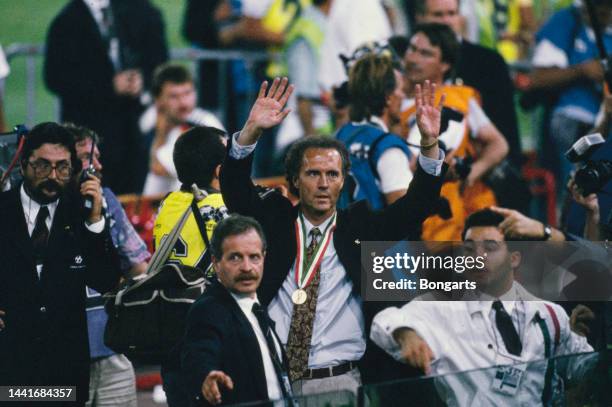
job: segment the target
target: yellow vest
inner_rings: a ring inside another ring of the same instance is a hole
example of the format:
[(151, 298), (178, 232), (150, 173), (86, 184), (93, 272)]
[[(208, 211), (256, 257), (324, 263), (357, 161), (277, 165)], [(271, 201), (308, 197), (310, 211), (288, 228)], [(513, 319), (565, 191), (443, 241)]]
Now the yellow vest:
[[(182, 230), (168, 261), (178, 263), (186, 266), (199, 267), (210, 277), (213, 273), (211, 263), (202, 264), (207, 248), (197, 224), (193, 213), (191, 213)], [(155, 247), (159, 247), (162, 241), (172, 230), (186, 209), (190, 206), (193, 199), (193, 193), (181, 191), (176, 191), (167, 196), (160, 206), (153, 231)], [(217, 223), (227, 216), (227, 211), (220, 193), (213, 193), (197, 203), (206, 225), (207, 234), (210, 241)]]
[[(430, 216), (423, 224), (422, 240), (438, 241), (461, 241), (461, 234), (466, 219), (471, 213), (497, 204), (492, 190), (481, 181), (472, 186), (461, 189), (461, 181), (444, 182), (441, 191), (441, 196), (448, 200), (452, 213), (452, 219), (445, 220), (437, 215)], [(463, 113), (466, 121), (469, 110), (469, 100), (473, 98), (480, 100), (479, 96), (476, 90), (468, 86), (446, 85), (437, 88), (435, 99), (437, 105), (442, 94), (446, 94), (444, 106)], [(455, 156), (464, 158), (467, 154), (474, 157), (475, 149), (471, 142), (468, 125), (460, 143), (456, 150)], [(402, 112), (402, 122), (406, 124), (415, 113), (416, 108), (413, 106)]]
[[(269, 31), (276, 33), (288, 33), (294, 23), (298, 18), (303, 10), (311, 4), (311, 0), (274, 0), (262, 20), (262, 26)], [(266, 70), (266, 74), (270, 79), (278, 76), (286, 75), (286, 70), (281, 62), (274, 61), (270, 62)], [(269, 51), (275, 53), (281, 51), (281, 47), (270, 47)]]

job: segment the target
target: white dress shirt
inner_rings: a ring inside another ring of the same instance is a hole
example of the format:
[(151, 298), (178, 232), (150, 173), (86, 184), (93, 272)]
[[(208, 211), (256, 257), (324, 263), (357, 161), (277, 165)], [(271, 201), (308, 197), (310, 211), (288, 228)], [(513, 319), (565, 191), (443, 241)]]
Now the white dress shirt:
[[(365, 324), (361, 305), (361, 299), (353, 293), (353, 283), (348, 277), (345, 269), (338, 257), (334, 244), (332, 239), (324, 254), (318, 273), (321, 273), (316, 313), (313, 329), (308, 367), (312, 369), (338, 365), (346, 362), (360, 360), (365, 351)], [(293, 309), (292, 294), (298, 288), (295, 279), (296, 266), (295, 261), (275, 298), (270, 304), (268, 308), (270, 316), (276, 323), (276, 330), (283, 343), (287, 343)], [(305, 218), (305, 232), (308, 237), (307, 246), (312, 238), (309, 232), (315, 227)], [(323, 232), (331, 220), (331, 217), (317, 227)]]
[[(531, 364), (523, 376), (517, 394), (513, 396), (497, 393), (490, 388), (497, 368), (475, 370), (500, 365), (517, 364), (545, 359), (545, 337), (538, 321), (540, 317), (547, 321), (547, 326), (553, 326), (546, 304), (552, 307), (560, 323), (560, 342), (553, 355), (557, 356), (593, 351), (584, 337), (579, 336), (571, 331), (568, 317), (563, 308), (558, 305), (544, 301), (530, 300), (534, 298), (519, 283), (514, 283), (511, 293), (517, 301), (501, 298), (507, 312), (511, 314), (523, 347), (520, 356), (512, 355), (507, 351), (495, 324), (495, 312), (492, 308), (493, 298), (476, 301), (413, 301), (400, 308), (390, 307), (377, 314), (372, 323), (371, 340), (395, 358), (401, 361), (401, 349), (393, 337), (393, 332), (399, 328), (411, 328), (426, 342), (433, 352), (431, 371), (432, 376), (447, 375), (436, 379), (436, 385), (442, 398), (451, 406), (510, 405), (539, 405), (544, 383), (545, 362)], [(472, 373), (446, 375), (475, 369)], [(555, 336), (551, 329), (550, 335)]]
[[(253, 304), (258, 303), (257, 297), (253, 298), (248, 296), (240, 296), (231, 292), (230, 293), (237, 303), (250, 323), (256, 336), (261, 353), (267, 385), (268, 397), (271, 401), (283, 398), (282, 392), (267, 343), (263, 332), (256, 317), (252, 311)], [(282, 360), (282, 355), (280, 346), (275, 337), (274, 339), (277, 354), (280, 360)]]
[[(35, 227), (37, 216), (41, 205), (34, 200), (27, 194), (23, 185), (23, 183), (20, 188), (20, 196), (25, 219), (29, 236), (31, 236)], [(58, 199), (46, 205), (49, 211), (49, 215), (45, 223), (50, 233), (55, 213), (59, 203), (59, 199)], [(85, 223), (85, 227), (93, 233), (100, 233), (104, 230), (105, 222), (104, 216), (102, 219), (96, 223), (90, 224)], [(37, 272), (39, 276), (42, 270), (42, 265), (37, 265)]]

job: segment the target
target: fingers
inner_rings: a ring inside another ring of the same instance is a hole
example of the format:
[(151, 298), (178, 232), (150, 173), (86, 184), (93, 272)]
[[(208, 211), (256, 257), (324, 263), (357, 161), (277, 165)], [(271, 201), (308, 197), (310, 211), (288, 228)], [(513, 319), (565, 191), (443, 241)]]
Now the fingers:
[(423, 102), (422, 100), (423, 96), (423, 92), (422, 88), (420, 84), (415, 85), (415, 103), (417, 111), (418, 113), (421, 108), (422, 108)]
[(234, 387), (232, 379), (227, 375), (221, 371), (211, 371), (206, 378), (203, 384), (202, 389), (202, 393), (206, 399), (209, 403), (215, 405), (221, 403), (222, 400), (219, 385), (223, 386), (229, 390), (233, 390)]
[(284, 107), (295, 88), (294, 85), (290, 85), (283, 94), (279, 101), (279, 102), (281, 105), (281, 107)]
[(229, 390), (233, 390), (234, 386), (232, 379), (227, 375), (223, 374), (222, 380), (221, 384), (226, 388)]
[(270, 88), (268, 92), (266, 97), (273, 97), (275, 94), (279, 86), (280, 80), (278, 77), (274, 79)]
[(276, 100), (279, 101), (285, 92), (288, 83), (288, 79), (287, 77), (283, 77), (280, 81), (279, 85), (276, 89), (274, 93), (270, 92), (271, 97)]
[[(435, 98), (436, 84), (432, 82), (429, 91), (429, 106), (435, 106)], [(428, 85), (430, 81), (426, 81), (426, 85)]]
[[(441, 111), (446, 100), (446, 94), (444, 93), (442, 93), (439, 101), (437, 106), (435, 107), (440, 111)], [(433, 103), (432, 104), (433, 106)]]
[(269, 82), (265, 81), (261, 84), (260, 89), (258, 94), (258, 98), (262, 98), (265, 97), (267, 88), (268, 88), (268, 83)]
[(7, 314), (4, 311), (0, 310), (0, 326), (0, 330), (3, 330), (5, 328), (5, 324), (2, 318), (1, 317), (3, 317)]
[(278, 121), (279, 123), (283, 121), (292, 110), (291, 109), (287, 109), (285, 110), (279, 114), (278, 119)]
[(501, 215), (505, 217), (505, 218), (514, 214), (515, 211), (510, 209), (498, 207), (496, 206), (492, 206), (491, 205), (490, 210)]

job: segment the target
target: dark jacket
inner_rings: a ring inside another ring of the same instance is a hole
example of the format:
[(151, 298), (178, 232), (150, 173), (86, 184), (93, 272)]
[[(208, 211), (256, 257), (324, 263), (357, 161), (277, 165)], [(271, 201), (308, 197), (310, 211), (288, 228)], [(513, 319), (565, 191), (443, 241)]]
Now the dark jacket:
[(219, 370), (231, 377), (235, 388), (231, 391), (222, 390), (222, 404), (224, 405), (268, 399), (267, 387), (263, 362), (257, 338), (250, 323), (237, 303), (227, 290), (215, 279), (205, 292), (191, 307), (187, 317), (186, 330), (181, 356), (181, 367), (189, 393), (200, 398), (203, 405), (208, 405), (201, 394), (201, 386), (211, 370)]
[[(44, 63), (44, 81), (49, 90), (59, 97), (61, 106), (61, 120), (89, 127), (97, 132), (104, 139), (101, 146), (105, 169), (105, 183), (117, 193), (136, 192), (129, 182), (133, 177), (125, 176), (136, 169), (129, 166), (138, 153), (139, 131), (137, 124), (142, 108), (138, 99), (117, 95), (113, 89), (114, 68), (97, 24), (89, 9), (83, 0), (71, 0), (53, 20), (47, 33)], [(117, 36), (119, 40), (122, 69), (141, 69), (146, 88), (150, 82), (153, 70), (168, 59), (168, 52), (163, 21), (160, 12), (146, 0), (111, 0)]]
[(77, 385), (77, 397), (82, 403), (88, 399), (89, 369), (89, 349), (85, 307), (86, 285), (102, 293), (112, 290), (119, 281), (120, 271), (117, 255), (107, 230), (99, 234), (88, 231), (78, 213), (81, 203), (66, 197), (61, 198), (53, 219), (47, 250), (40, 279), (37, 274), (32, 245), (28, 232), (18, 187), (10, 191), (0, 194), (0, 260), (0, 309), (6, 311), (6, 328), (0, 332), (0, 383), (19, 385)]
[[(441, 176), (433, 176), (425, 173), (419, 165), (406, 195), (381, 211), (373, 211), (366, 201), (359, 201), (344, 209), (338, 211), (336, 227), (333, 237), (334, 245), (340, 261), (345, 268), (348, 278), (352, 281), (354, 293), (362, 297), (361, 243), (367, 241), (389, 241), (407, 239), (418, 240), (421, 224), (430, 213), (431, 209), (439, 196), (446, 165), (444, 166)], [(241, 160), (235, 160), (227, 153), (220, 175), (221, 190), (225, 204), (230, 211), (253, 217), (261, 223), (267, 240), (267, 250), (264, 267), (265, 273), (257, 295), (263, 303), (267, 304), (276, 296), (295, 260), (296, 254), (296, 240), (294, 223), (298, 215), (299, 206), (293, 206), (290, 201), (277, 193), (269, 193), (262, 199), (254, 187), (250, 177), (253, 154)], [(364, 313), (367, 338), (372, 319), (377, 312), (389, 304), (382, 302), (364, 302)], [(231, 140), (228, 144), (228, 152), (231, 147)], [(362, 373), (368, 373), (366, 369), (362, 369)]]
[(461, 79), (465, 85), (473, 87), (480, 93), (482, 100), (482, 106), (484, 111), (508, 142), (510, 150), (508, 157), (513, 164), (518, 165), (522, 163), (521, 156), (521, 148), (519, 136), (516, 111), (514, 105), (514, 86), (509, 73), (508, 66), (499, 53), (485, 47), (462, 40), (460, 46), (459, 58), (455, 68), (456, 77)]

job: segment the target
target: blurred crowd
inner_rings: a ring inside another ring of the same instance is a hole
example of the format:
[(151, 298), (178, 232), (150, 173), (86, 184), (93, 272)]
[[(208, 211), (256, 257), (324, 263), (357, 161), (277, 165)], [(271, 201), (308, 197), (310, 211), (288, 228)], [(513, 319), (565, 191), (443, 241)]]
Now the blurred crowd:
[[(610, 133), (612, 79), (606, 51), (612, 49), (612, 0), (186, 0), (181, 34), (197, 49), (236, 50), (246, 56), (226, 63), (214, 59), (200, 61), (195, 70), (170, 59), (163, 14), (148, 0), (72, 0), (54, 17), (46, 34), (43, 77), (46, 86), (60, 101), (60, 123), (40, 123), (26, 136), (20, 160), (23, 183), (0, 196), (3, 221), (0, 249), (23, 254), (0, 274), (0, 349), (18, 346), (0, 377), (20, 365), (18, 380), (40, 384), (77, 380), (71, 374), (80, 371), (78, 401), (92, 405), (135, 405), (133, 369), (129, 360), (103, 342), (107, 319), (101, 295), (123, 278), (133, 282), (156, 273), (161, 262), (197, 270), (213, 283), (190, 309), (184, 335), (163, 360), (162, 375), (169, 405), (180, 406), (273, 399), (338, 390), (356, 391), (360, 384), (419, 374), (438, 374), (591, 351), (609, 343), (610, 315), (608, 303), (561, 306), (534, 298), (515, 278), (522, 258), (505, 245), (507, 240), (576, 241), (585, 247), (612, 238), (612, 140)], [(411, 302), (398, 308), (361, 300), (360, 241), (403, 240), (489, 242), (491, 277), (480, 286), (487, 296), (463, 302)], [(152, 227), (155, 250), (173, 238), (165, 259), (153, 258), (114, 194), (165, 198)], [(448, 405), (468, 405), (467, 395), (478, 393), (478, 381), (455, 383), (446, 381)], [(463, 333), (491, 331), (497, 347), (477, 340), (452, 348), (449, 327)], [(530, 387), (546, 404), (556, 397), (537, 370)], [(0, 131), (9, 129), (2, 113), (4, 82), (11, 71), (0, 50)], [(58, 270), (80, 269), (83, 258), (88, 266), (85, 278), (69, 278), (64, 286)], [(513, 394), (508, 390), (482, 400), (503, 406)], [(73, 370), (57, 376), (52, 367), (62, 362), (61, 351)], [(526, 373), (504, 369), (500, 386), (512, 387), (509, 377)], [(75, 323), (65, 323), (60, 311), (70, 308)], [(536, 151), (526, 151), (520, 142), (533, 138)], [(54, 343), (63, 343), (58, 355), (44, 352)], [(267, 60), (247, 58), (254, 50), (267, 56)], [(278, 189), (253, 186), (251, 177)], [(13, 276), (30, 267), (27, 281)], [(27, 228), (15, 222), (23, 209)], [(411, 371), (399, 370), (393, 359), (404, 362)], [(28, 346), (37, 347), (35, 355), (25, 356)], [(84, 198), (86, 211), (75, 205)]]

